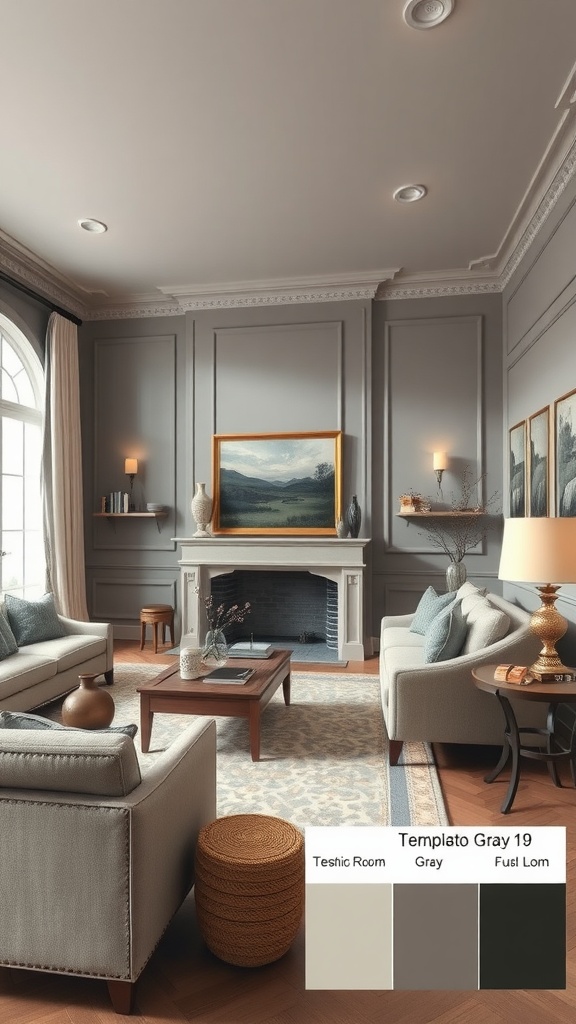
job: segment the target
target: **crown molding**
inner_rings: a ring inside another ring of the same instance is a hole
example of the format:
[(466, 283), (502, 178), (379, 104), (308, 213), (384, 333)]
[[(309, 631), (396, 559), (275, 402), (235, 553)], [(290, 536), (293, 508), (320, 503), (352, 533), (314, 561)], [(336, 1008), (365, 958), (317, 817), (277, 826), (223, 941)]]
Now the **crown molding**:
[(0, 268), (16, 280), (28, 286), (42, 296), (82, 318), (85, 312), (84, 296), (76, 284), (18, 241), (0, 230)]
[(231, 308), (366, 299), (373, 299), (381, 283), (394, 277), (400, 268), (393, 268), (368, 272), (253, 281), (247, 281), (201, 286), (186, 285), (180, 286), (163, 286), (158, 290), (171, 297), (177, 299), (183, 311), (219, 308)]
[(390, 286), (384, 285), (377, 291), (376, 300), (406, 299), (441, 297), (487, 293), (497, 293), (501, 291), (500, 276), (492, 272), (476, 273), (456, 269), (452, 270), (417, 274), (400, 275)]

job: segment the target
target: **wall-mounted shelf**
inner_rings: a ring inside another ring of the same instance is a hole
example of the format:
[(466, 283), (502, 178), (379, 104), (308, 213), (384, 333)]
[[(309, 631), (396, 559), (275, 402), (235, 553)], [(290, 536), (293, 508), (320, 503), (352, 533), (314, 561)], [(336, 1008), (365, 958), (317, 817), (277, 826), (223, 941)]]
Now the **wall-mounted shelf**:
[[(165, 511), (159, 512), (139, 512), (117, 513), (102, 512), (98, 513), (93, 513), (93, 517), (98, 518), (104, 518), (110, 521), (113, 520), (141, 518), (155, 519), (158, 531), (161, 532), (161, 527), (160, 520), (166, 518), (169, 513)], [(115, 523), (110, 524), (115, 526)]]
[(472, 510), (468, 511), (458, 511), (440, 511), (418, 512), (397, 512), (396, 515), (406, 519), (425, 519), (449, 517), (449, 518), (468, 517), (479, 517), (486, 514), (485, 512)]

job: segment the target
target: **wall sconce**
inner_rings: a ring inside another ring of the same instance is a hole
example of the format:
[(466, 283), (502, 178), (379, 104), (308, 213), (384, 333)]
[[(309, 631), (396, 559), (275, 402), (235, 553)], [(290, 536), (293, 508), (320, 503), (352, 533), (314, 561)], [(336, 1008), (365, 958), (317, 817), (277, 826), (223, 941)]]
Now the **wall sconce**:
[(447, 452), (433, 452), (433, 468), (436, 474), (439, 489), (441, 489), (441, 485), (443, 472), (447, 469), (448, 465)]
[(133, 494), (133, 488), (134, 476), (137, 475), (138, 469), (138, 460), (134, 458), (125, 458), (125, 474), (130, 477), (130, 488), (129, 507), (129, 511), (134, 511)]

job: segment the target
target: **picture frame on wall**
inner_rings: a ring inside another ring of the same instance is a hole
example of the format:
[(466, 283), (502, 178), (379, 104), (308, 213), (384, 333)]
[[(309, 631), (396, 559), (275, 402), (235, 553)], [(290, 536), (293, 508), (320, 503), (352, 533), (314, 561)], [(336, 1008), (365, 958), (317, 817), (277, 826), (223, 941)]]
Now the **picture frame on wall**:
[(528, 514), (532, 517), (547, 517), (549, 513), (549, 461), (550, 433), (549, 425), (550, 407), (546, 406), (528, 418), (528, 437), (527, 441), (528, 455), (527, 465), (528, 471)]
[(568, 517), (576, 516), (576, 389), (573, 390), (555, 401), (554, 421), (555, 425), (555, 504), (557, 516)]
[(218, 534), (336, 535), (336, 523), (341, 517), (341, 467), (342, 431), (269, 434), (217, 434), (213, 436), (213, 489), (214, 507), (211, 532)]
[(510, 428), (509, 433), (509, 512), (510, 518), (526, 516), (526, 421), (524, 420)]

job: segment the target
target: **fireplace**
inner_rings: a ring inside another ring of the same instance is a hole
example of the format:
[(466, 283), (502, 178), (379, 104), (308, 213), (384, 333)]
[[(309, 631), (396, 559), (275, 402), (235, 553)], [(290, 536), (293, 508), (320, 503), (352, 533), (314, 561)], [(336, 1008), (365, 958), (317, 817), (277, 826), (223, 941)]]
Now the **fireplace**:
[(181, 547), (182, 642), (200, 645), (207, 627), (202, 598), (213, 592), (215, 600), (230, 603), (250, 601), (252, 613), (238, 628), (237, 637), (229, 636), (230, 640), (254, 633), (254, 639), (280, 638), (295, 639), (307, 632), (319, 637), (330, 647), (338, 650), (338, 657), (344, 660), (364, 660), (364, 548), (369, 540), (316, 537), (279, 538), (215, 537), (210, 539), (176, 538)]

